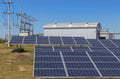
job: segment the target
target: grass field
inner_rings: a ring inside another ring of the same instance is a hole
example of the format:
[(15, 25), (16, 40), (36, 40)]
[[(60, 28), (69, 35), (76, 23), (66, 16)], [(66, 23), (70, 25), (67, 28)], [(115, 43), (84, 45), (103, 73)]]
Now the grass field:
[(39, 78), (34, 78), (33, 75), (33, 62), (34, 56), (33, 58), (34, 54), (34, 46), (21, 46), (26, 50), (28, 51), (26, 52), (20, 53), (16, 52), (12, 53), (11, 51), (16, 48), (16, 46), (12, 46), (9, 48), (8, 49), (7, 44), (0, 44), (0, 79), (37, 79)]

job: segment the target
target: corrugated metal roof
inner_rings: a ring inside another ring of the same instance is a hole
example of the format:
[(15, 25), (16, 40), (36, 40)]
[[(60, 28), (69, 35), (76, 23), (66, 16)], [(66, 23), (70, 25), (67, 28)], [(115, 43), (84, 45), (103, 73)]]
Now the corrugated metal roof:
[(101, 23), (97, 22), (84, 22), (82, 23), (58, 23), (48, 24), (44, 26), (44, 30), (46, 28), (95, 28)]

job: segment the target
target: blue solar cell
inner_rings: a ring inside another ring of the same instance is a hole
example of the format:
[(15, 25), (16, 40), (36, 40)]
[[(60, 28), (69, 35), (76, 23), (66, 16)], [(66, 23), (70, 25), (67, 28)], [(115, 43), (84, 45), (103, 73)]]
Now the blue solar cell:
[(64, 57), (75, 56), (86, 56), (88, 55), (84, 52), (62, 52)]
[(92, 48), (104, 48), (102, 44), (97, 40), (99, 39), (88, 39), (89, 42), (92, 46)]
[(76, 42), (78, 44), (88, 44), (84, 37), (73, 37), (73, 38)]
[(102, 44), (95, 43), (91, 43), (93, 49), (94, 48), (104, 48), (102, 45)]
[(110, 52), (105, 48), (91, 48), (93, 52)]
[(34, 72), (34, 76), (40, 76), (42, 77), (47, 76), (51, 76), (49, 77), (54, 76), (66, 76), (64, 69), (35, 69)]
[(24, 44), (36, 44), (36, 37), (34, 36), (26, 36), (24, 39)]
[(92, 57), (93, 61), (96, 62), (120, 62), (114, 57)]
[(100, 69), (119, 69), (120, 67), (120, 63), (116, 63), (110, 62), (112, 63), (96, 63), (97, 67)]
[(120, 39), (113, 39), (112, 41), (118, 46), (120, 47)]
[(62, 44), (62, 42), (60, 38), (61, 37), (50, 37), (50, 43), (53, 44)]
[(35, 48), (35, 52), (46, 52), (44, 51), (49, 52), (53, 52), (53, 50), (51, 46), (36, 46)]
[(23, 40), (23, 36), (12, 36), (11, 41), (10, 39), (10, 44), (22, 44)]
[(104, 76), (110, 76), (108, 77), (116, 76), (120, 76), (120, 70), (116, 69), (118, 70), (114, 70), (110, 69), (111, 70), (103, 69), (105, 70), (100, 70), (101, 74)]
[(120, 48), (108, 48), (114, 53), (120, 53)]
[(76, 52), (85, 52), (86, 51), (90, 52), (89, 48), (85, 47), (72, 47), (75, 53)]
[(89, 76), (99, 76), (98, 72), (94, 69), (85, 69), (87, 70), (83, 69), (82, 70), (78, 69), (68, 69), (68, 72), (69, 76), (86, 76), (84, 77)]
[(74, 56), (72, 57), (67, 56), (69, 57), (64, 57), (64, 59), (66, 63), (69, 62), (91, 62), (89, 58), (87, 56), (85, 57), (79, 57), (81, 56), (75, 57)]
[(56, 56), (60, 56), (60, 53), (58, 52), (35, 52), (35, 56), (38, 57), (47, 56), (51, 56), (49, 57), (54, 56), (55, 57)]
[(108, 56), (112, 56), (113, 58), (113, 55), (109, 52), (89, 52), (89, 54), (91, 57), (94, 56), (100, 56), (98, 57), (103, 56), (101, 57)]
[(69, 47), (54, 47), (55, 52), (56, 51), (60, 51), (65, 52), (63, 51), (72, 52), (71, 48)]
[(41, 68), (39, 69), (46, 68), (64, 68), (62, 63), (54, 62), (35, 62), (35, 68)]
[(47, 36), (38, 36), (37, 39), (37, 43), (40, 44), (49, 44), (49, 41)]
[(63, 41), (64, 44), (75, 44), (75, 43), (72, 37), (61, 37)]
[(73, 68), (71, 69), (75, 68), (79, 68), (80, 69), (84, 68), (89, 69), (90, 68), (94, 68), (93, 64), (91, 63), (77, 63), (73, 62), (75, 63), (66, 63), (66, 67), (69, 68)]
[(99, 40), (107, 47), (112, 48), (116, 48), (116, 46), (108, 39), (101, 39), (103, 40)]
[(101, 43), (97, 40), (99, 39), (87, 39), (89, 42), (93, 44), (94, 43), (100, 44)]
[(51, 57), (45, 56), (47, 57), (35, 57), (35, 61), (42, 61), (45, 62), (43, 61), (54, 62), (58, 62), (62, 61), (61, 58), (62, 57)]

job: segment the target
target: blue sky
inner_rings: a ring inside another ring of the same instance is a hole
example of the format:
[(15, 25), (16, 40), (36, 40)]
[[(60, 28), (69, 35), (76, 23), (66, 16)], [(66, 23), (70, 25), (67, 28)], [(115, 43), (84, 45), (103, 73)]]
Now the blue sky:
[[(104, 28), (108, 28), (112, 31), (120, 32), (120, 0), (10, 0), (14, 2), (14, 3), (11, 7), (11, 11), (15, 12), (13, 13), (17, 13), (19, 12), (19, 8), (22, 4), (23, 10), (23, 12), (28, 14), (29, 15), (34, 17), (38, 20), (35, 24), (35, 33), (43, 33), (43, 26), (49, 23), (53, 23), (57, 22), (59, 23), (63, 23), (68, 22), (66, 23), (73, 22), (100, 22)], [(0, 3), (0, 27), (1, 25), (0, 33), (0, 37), (3, 37), (3, 39), (6, 33), (7, 35), (7, 27), (2, 25), (8, 19), (4, 17), (6, 16), (1, 13), (5, 11), (6, 11), (6, 6)], [(12, 26), (11, 31), (13, 32), (10, 32), (14, 35), (18, 34), (18, 29), (14, 26)], [(11, 15), (12, 19), (11, 18), (12, 23), (17, 19), (15, 15)], [(0, 0), (1, 2), (7, 0)]]

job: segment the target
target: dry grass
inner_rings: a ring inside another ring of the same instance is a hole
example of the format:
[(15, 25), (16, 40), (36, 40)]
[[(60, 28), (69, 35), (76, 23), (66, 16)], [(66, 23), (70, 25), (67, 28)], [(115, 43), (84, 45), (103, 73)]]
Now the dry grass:
[(34, 46), (26, 46), (22, 47), (24, 48), (29, 52), (19, 53), (16, 52), (12, 53), (10, 52), (16, 47), (14, 46), (13, 46), (9, 48), (8, 49), (7, 44), (0, 44), (0, 79), (36, 79), (38, 78), (34, 78), (33, 75), (33, 54)]

